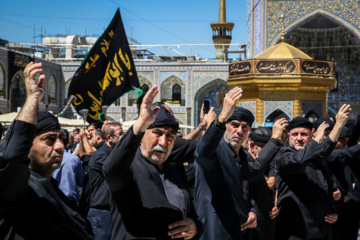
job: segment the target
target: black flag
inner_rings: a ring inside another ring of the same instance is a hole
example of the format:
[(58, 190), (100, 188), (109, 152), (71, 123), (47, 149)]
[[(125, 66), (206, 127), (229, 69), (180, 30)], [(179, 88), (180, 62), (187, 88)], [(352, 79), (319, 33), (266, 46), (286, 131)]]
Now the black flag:
[(70, 84), (68, 94), (68, 98), (73, 94), (76, 98), (73, 103), (73, 105), (77, 112), (83, 109), (89, 109), (87, 120), (90, 123), (99, 120), (99, 116), (102, 112), (101, 106), (110, 105), (125, 93), (140, 87), (137, 75), (126, 36), (119, 10), (118, 8), (110, 24), (102, 35), (96, 42), (85, 58), (73, 77)]

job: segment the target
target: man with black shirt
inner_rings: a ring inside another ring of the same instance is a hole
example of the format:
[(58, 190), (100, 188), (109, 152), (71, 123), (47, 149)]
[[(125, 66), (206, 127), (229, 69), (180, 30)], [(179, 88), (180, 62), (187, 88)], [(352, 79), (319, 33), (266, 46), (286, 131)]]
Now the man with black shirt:
[(38, 113), (39, 103), (44, 96), (45, 76), (41, 75), (37, 83), (35, 75), (42, 72), (42, 63), (31, 63), (24, 70), (25, 83), (27, 94), (27, 99), (21, 111), (10, 127), (0, 148), (0, 239), (92, 239), (92, 232), (87, 220), (80, 215), (71, 205), (63, 193), (56, 187), (56, 183), (51, 178), (51, 173), (60, 166), (64, 150), (64, 146), (59, 137), (60, 125), (56, 117), (48, 113)]
[[(250, 182), (250, 176), (246, 153), (242, 147), (242, 145), (254, 120), (254, 116), (249, 110), (239, 107), (235, 108), (236, 104), (242, 95), (242, 89), (238, 88), (234, 88), (225, 95), (223, 108), (219, 116), (210, 126), (207, 130), (204, 136), (200, 139), (195, 151), (195, 165), (196, 175), (195, 200), (196, 210), (205, 227), (204, 233), (202, 239), (206, 240), (215, 239), (223, 240), (232, 239), (250, 239), (251, 235), (247, 229), (256, 227), (256, 215), (251, 205)], [(209, 111), (213, 111), (212, 107)]]
[(118, 123), (107, 123), (103, 128), (102, 133), (105, 139), (104, 143), (91, 157), (89, 161), (88, 170), (89, 179), (90, 187), (90, 209), (87, 216), (92, 226), (94, 234), (95, 239), (100, 240), (105, 240), (111, 238), (111, 223), (110, 200), (110, 196), (109, 189), (104, 177), (102, 169), (103, 163), (106, 159), (117, 142), (119, 141), (123, 134), (122, 126)]
[(329, 125), (324, 122), (318, 128), (313, 140), (311, 132), (313, 124), (306, 119), (301, 117), (294, 118), (289, 125), (289, 137), (290, 147), (285, 147), (280, 150), (276, 158), (276, 177), (278, 181), (278, 203), (280, 211), (277, 221), (276, 239), (324, 239), (329, 233), (330, 224), (336, 222), (338, 217), (333, 206), (332, 185), (326, 160), (333, 149), (341, 131), (348, 118), (350, 109), (350, 105), (343, 105), (336, 116), (336, 123), (328, 137), (324, 139), (324, 134), (326, 129)]
[(141, 105), (139, 117), (134, 124), (124, 135), (114, 148), (103, 165), (103, 170), (112, 195), (113, 202), (112, 206), (112, 218), (113, 222), (112, 233), (112, 239), (167, 239), (180, 238), (191, 239), (200, 235), (202, 225), (197, 218), (189, 195), (185, 172), (168, 162), (172, 160), (169, 156), (174, 145), (179, 124), (163, 106), (153, 108), (152, 103), (158, 91), (157, 87), (153, 87), (146, 94)]

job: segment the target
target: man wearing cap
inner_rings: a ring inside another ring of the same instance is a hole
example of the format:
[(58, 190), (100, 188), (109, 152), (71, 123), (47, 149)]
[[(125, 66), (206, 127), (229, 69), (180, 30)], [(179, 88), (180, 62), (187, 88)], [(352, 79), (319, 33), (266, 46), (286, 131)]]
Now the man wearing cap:
[(112, 215), (112, 239), (174, 239), (178, 238), (189, 239), (197, 238), (200, 234), (202, 225), (196, 216), (190, 197), (185, 174), (183, 169), (179, 169), (174, 165), (168, 164), (171, 159), (167, 159), (173, 148), (179, 124), (163, 106), (152, 107), (152, 103), (158, 91), (156, 85), (147, 92), (140, 107), (140, 114), (138, 119), (117, 144), (103, 164), (103, 170), (112, 195), (111, 211)]
[(350, 109), (349, 105), (344, 104), (340, 109), (336, 117), (336, 123), (328, 137), (324, 139), (325, 129), (330, 126), (324, 121), (318, 128), (314, 138), (311, 136), (312, 124), (306, 119), (301, 117), (297, 117), (292, 120), (289, 125), (289, 137), (290, 147), (285, 147), (280, 150), (276, 158), (276, 178), (278, 182), (278, 204), (280, 211), (277, 221), (276, 239), (324, 239), (327, 235), (331, 224), (337, 221), (337, 215), (333, 206), (332, 191), (331, 181), (327, 167), (326, 159), (333, 149), (341, 131), (348, 118)]
[[(200, 140), (195, 151), (195, 168), (196, 172), (195, 189), (195, 204), (197, 213), (204, 224), (205, 228), (202, 239), (206, 240), (213, 239), (225, 240), (230, 239), (248, 239), (249, 235), (247, 229), (256, 227), (256, 215), (253, 211), (250, 198), (250, 176), (248, 167), (247, 156), (244, 150), (241, 146), (247, 135), (254, 120), (254, 116), (249, 110), (235, 106), (242, 95), (242, 89), (238, 88), (234, 88), (227, 93), (224, 102), (223, 108), (218, 118), (210, 125), (205, 134)], [(213, 111), (212, 107), (209, 111)]]
[[(284, 117), (276, 121), (272, 127), (273, 131), (271, 129), (264, 127), (259, 127), (257, 128), (249, 134), (250, 149), (249, 148), (248, 163), (249, 165), (253, 204), (257, 214), (257, 225), (252, 239), (266, 239), (268, 240), (275, 239), (275, 219), (278, 213), (278, 209), (275, 203), (275, 192), (274, 188), (275, 182), (275, 174), (274, 159), (285, 139), (282, 138), (284, 130), (288, 124), (288, 122)], [(264, 176), (265, 175), (273, 180), (272, 188), (271, 190)]]
[(42, 63), (30, 63), (24, 70), (25, 83), (27, 94), (27, 99), (19, 114), (10, 127), (0, 148), (0, 239), (92, 239), (92, 232), (87, 220), (80, 215), (71, 205), (51, 177), (51, 172), (60, 167), (64, 150), (64, 146), (59, 137), (60, 126), (57, 118), (49, 113), (38, 113), (39, 103), (44, 95), (45, 76), (41, 75), (37, 83), (35, 75), (42, 72)]
[(352, 133), (346, 124), (343, 128), (340, 134), (339, 139), (333, 151), (328, 159), (329, 163), (337, 163), (339, 169), (345, 177), (345, 184), (342, 184), (341, 194), (339, 194), (340, 201), (338, 201), (340, 210), (339, 214), (338, 225), (338, 239), (357, 239), (360, 216), (360, 189), (359, 172), (360, 166), (359, 161), (360, 157), (360, 143), (349, 147), (347, 145)]

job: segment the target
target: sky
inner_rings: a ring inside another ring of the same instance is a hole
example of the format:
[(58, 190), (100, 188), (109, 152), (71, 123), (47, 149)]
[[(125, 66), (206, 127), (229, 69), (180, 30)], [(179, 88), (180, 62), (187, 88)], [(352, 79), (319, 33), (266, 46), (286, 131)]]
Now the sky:
[[(100, 36), (111, 20), (117, 9), (119, 7), (127, 35), (132, 37), (143, 45), (156, 44), (212, 44), (212, 34), (210, 23), (218, 21), (219, 9), (219, 0), (182, 0), (178, 1), (170, 0), (92, 0), (85, 1), (81, 0), (46, 1), (42, 0), (33, 1), (16, 0), (2, 1), (0, 9), (0, 38), (16, 43), (33, 43), (35, 38), (35, 43), (41, 43), (40, 35), (72, 34)], [(235, 23), (232, 35), (232, 43), (246, 44), (246, 0), (226, 0), (227, 22)], [(204, 58), (215, 58), (215, 46), (203, 47), (182, 47), (181, 51), (188, 55), (200, 54)], [(234, 45), (230, 50), (238, 50)]]

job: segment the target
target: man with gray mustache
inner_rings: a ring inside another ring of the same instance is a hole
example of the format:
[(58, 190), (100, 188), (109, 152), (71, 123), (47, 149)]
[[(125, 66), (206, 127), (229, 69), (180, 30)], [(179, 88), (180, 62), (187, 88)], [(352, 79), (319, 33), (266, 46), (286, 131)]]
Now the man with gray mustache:
[(157, 87), (153, 87), (146, 94), (141, 105), (139, 118), (129, 130), (124, 134), (123, 138), (119, 141), (103, 164), (103, 171), (112, 195), (111, 211), (112, 215), (112, 239), (191, 239), (196, 238), (201, 234), (202, 224), (196, 215), (190, 196), (184, 169), (169, 163), (175, 159), (169, 157), (174, 145), (179, 124), (164, 106), (158, 106), (154, 107), (152, 103), (158, 91)]

